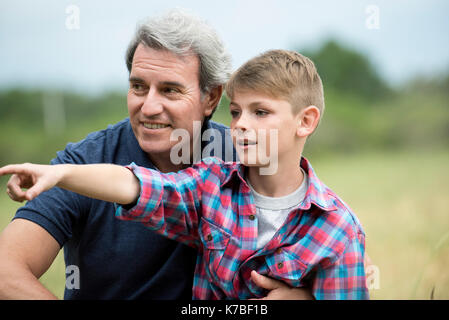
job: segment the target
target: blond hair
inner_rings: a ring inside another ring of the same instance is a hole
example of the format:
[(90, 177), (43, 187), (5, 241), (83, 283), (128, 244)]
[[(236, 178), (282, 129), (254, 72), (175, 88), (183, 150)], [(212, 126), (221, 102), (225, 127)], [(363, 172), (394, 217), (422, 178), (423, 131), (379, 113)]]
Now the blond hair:
[(270, 50), (248, 61), (232, 74), (230, 79), (225, 86), (226, 94), (232, 99), (236, 91), (243, 91), (247, 90), (262, 93), (276, 99), (282, 99), (288, 101), (292, 106), (292, 111), (295, 113), (308, 106), (313, 105), (319, 109), (322, 115), (324, 111), (324, 98), (322, 82), (313, 62), (308, 58), (296, 52), (284, 50)]

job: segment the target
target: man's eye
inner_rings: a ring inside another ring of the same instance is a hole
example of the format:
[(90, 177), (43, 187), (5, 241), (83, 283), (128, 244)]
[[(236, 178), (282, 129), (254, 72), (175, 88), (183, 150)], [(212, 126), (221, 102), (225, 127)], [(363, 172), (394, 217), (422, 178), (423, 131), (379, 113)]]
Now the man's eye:
[(132, 85), (131, 83), (131, 88), (135, 91), (140, 92), (144, 90), (145, 89), (143, 85), (139, 83), (133, 83)]
[(180, 93), (178, 92), (180, 91), (176, 88), (170, 87), (166, 87), (168, 88), (164, 88), (164, 92), (168, 94)]

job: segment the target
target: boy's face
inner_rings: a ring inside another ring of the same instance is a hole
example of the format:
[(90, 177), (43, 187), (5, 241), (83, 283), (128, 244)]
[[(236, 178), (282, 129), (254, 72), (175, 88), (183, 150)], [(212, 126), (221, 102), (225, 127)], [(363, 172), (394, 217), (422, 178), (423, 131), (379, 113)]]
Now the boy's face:
[(230, 111), (232, 119), (230, 127), (232, 131), (233, 141), (242, 163), (247, 166), (266, 166), (269, 162), (281, 160), (290, 154), (297, 153), (297, 145), (298, 141), (297, 130), (299, 123), (299, 115), (293, 114), (291, 104), (285, 100), (275, 98), (253, 91), (236, 91), (230, 103)]

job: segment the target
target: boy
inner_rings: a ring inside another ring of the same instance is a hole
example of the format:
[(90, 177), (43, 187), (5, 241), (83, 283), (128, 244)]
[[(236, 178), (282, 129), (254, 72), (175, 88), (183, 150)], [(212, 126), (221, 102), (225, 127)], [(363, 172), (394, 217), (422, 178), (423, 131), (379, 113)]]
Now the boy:
[(310, 286), (315, 299), (368, 299), (364, 269), (364, 233), (358, 220), (345, 203), (318, 179), (308, 161), (301, 156), (306, 139), (316, 129), (324, 108), (324, 101), (322, 83), (313, 63), (307, 58), (297, 53), (281, 50), (272, 50), (250, 60), (235, 72), (226, 86), (226, 92), (230, 98), (231, 126), (234, 141), (241, 163), (225, 163), (215, 158), (208, 158), (190, 168), (174, 173), (164, 174), (132, 164), (126, 168), (112, 165), (64, 165), (48, 166), (30, 165), (8, 166), (0, 170), (0, 174), (17, 173), (30, 180), (32, 186), (27, 193), (29, 199), (55, 185), (91, 197), (122, 204), (115, 213), (120, 219), (139, 221), (158, 233), (197, 248), (198, 252), (193, 291), (193, 299), (245, 299), (264, 296), (264, 292), (251, 281), (252, 270), (285, 282), (294, 287)]

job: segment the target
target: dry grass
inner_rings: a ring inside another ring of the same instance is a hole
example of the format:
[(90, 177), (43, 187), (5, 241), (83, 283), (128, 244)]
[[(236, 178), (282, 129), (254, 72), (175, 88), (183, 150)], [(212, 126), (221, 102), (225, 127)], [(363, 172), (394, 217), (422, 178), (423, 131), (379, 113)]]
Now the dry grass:
[(447, 166), (449, 159), (449, 152), (439, 152), (431, 154), (404, 153), (398, 154), (370, 154), (362, 156), (333, 157), (329, 160), (317, 162), (314, 166), (320, 178), (346, 201), (358, 216), (366, 232), (366, 249), (374, 264), (378, 266), (380, 273), (380, 288), (370, 291), (372, 299), (429, 299), (433, 287), (435, 299), (449, 299), (449, 241), (448, 237), (449, 227), (449, 173)]
[[(367, 251), (374, 264), (380, 268), (380, 288), (370, 291), (372, 299), (429, 299), (434, 288), (434, 299), (449, 299), (449, 217), (449, 151), (440, 152), (421, 154), (409, 152), (403, 153), (330, 156), (325, 159), (315, 160), (309, 157), (319, 177), (348, 203), (360, 219), (367, 235)], [(65, 282), (64, 277), (64, 266), (61, 252), (53, 266), (41, 279), (44, 284), (58, 296), (62, 297)], [(0, 231), (4, 228), (20, 205), (10, 201), (2, 194), (0, 198)], [(0, 180), (1, 185), (5, 186), (5, 180)]]

